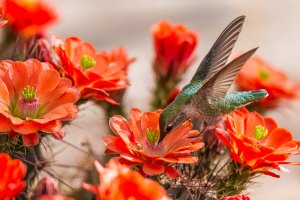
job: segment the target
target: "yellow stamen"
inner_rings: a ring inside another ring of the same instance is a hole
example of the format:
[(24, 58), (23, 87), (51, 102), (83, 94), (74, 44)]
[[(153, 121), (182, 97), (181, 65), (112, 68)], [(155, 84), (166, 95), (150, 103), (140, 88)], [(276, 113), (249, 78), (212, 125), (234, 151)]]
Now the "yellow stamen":
[(93, 67), (96, 63), (96, 62), (91, 56), (84, 54), (83, 56), (82, 54), (81, 62), (81, 66), (85, 69), (87, 69)]
[(262, 125), (258, 125), (257, 127), (256, 125), (254, 136), (257, 140), (261, 140), (266, 137), (268, 133), (268, 129), (264, 128)]

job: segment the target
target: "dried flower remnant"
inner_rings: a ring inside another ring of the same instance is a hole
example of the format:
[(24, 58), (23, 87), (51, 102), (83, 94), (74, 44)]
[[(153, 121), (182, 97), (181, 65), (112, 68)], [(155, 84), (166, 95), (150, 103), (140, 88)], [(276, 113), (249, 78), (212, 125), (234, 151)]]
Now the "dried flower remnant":
[(81, 92), (81, 99), (88, 99), (103, 100), (113, 104), (119, 104), (110, 96), (113, 93), (121, 91), (129, 86), (127, 71), (128, 66), (133, 62), (133, 58), (128, 58), (125, 50), (121, 48), (114, 49), (111, 53), (105, 52), (97, 52), (92, 45), (76, 37), (70, 37), (63, 41), (55, 37), (53, 37), (52, 44), (54, 49), (61, 61), (61, 72), (62, 70), (64, 75), (72, 79), (73, 83)]
[(271, 117), (264, 117), (256, 112), (250, 112), (245, 108), (236, 111), (225, 117), (225, 122), (227, 129), (227, 131), (216, 129), (216, 135), (230, 150), (230, 155), (233, 160), (249, 168), (251, 173), (263, 173), (274, 177), (278, 177), (280, 176), (268, 170), (275, 169), (283, 171), (285, 170), (281, 165), (285, 164), (296, 165), (300, 165), (300, 162), (291, 162), (285, 161), (292, 156), (300, 153), (299, 146), (300, 142), (294, 140), (291, 133), (286, 129), (278, 127), (277, 123)]
[(159, 140), (160, 136), (159, 123), (160, 110), (142, 113), (139, 109), (132, 109), (130, 115), (130, 120), (128, 121), (121, 116), (113, 116), (110, 120), (110, 126), (112, 130), (117, 136), (106, 135), (103, 139), (104, 144), (108, 149), (108, 153), (120, 154), (121, 160), (125, 161), (130, 164), (140, 166), (145, 174), (152, 176), (161, 174), (165, 174), (173, 178), (179, 176), (179, 173), (170, 165), (176, 163), (193, 163), (197, 161), (197, 158), (192, 156), (191, 153), (199, 149), (204, 145), (201, 141), (201, 138), (198, 131), (192, 130), (192, 123), (186, 121), (176, 129), (168, 134), (160, 143)]
[(47, 176), (40, 180), (34, 192), (34, 194), (33, 199), (36, 200), (40, 198), (42, 196), (50, 196), (60, 194), (57, 183), (50, 177)]
[(97, 161), (95, 163), (96, 168), (99, 174), (100, 185), (96, 186), (90, 185), (86, 183), (82, 183), (84, 188), (91, 191), (95, 193), (98, 200), (116, 200), (114, 199), (123, 200), (136, 200), (140, 199), (147, 200), (172, 200), (168, 197), (164, 188), (156, 182), (150, 179), (143, 177), (140, 173), (131, 170), (127, 167), (119, 163), (116, 159), (111, 159), (108, 163), (105, 168)]
[(1, 103), (0, 116), (2, 122), (0, 127), (0, 131), (6, 133), (11, 137), (15, 137), (21, 134), (25, 145), (30, 146), (35, 145), (39, 143), (39, 132), (49, 133), (50, 134), (57, 139), (62, 139), (64, 135), (62, 128), (62, 121), (67, 121), (76, 117), (78, 110), (74, 103), (78, 100), (80, 96), (79, 92), (76, 88), (72, 87), (72, 83), (69, 79), (60, 77), (59, 73), (55, 70), (47, 63), (42, 63), (34, 59), (30, 59), (24, 62), (14, 62), (6, 60), (0, 62), (0, 89), (1, 91), (0, 98)]

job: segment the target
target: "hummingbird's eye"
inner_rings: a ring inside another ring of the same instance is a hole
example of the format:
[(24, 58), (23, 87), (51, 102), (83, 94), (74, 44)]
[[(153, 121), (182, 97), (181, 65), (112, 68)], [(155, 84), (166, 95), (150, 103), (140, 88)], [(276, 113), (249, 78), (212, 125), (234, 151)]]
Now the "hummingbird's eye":
[(170, 132), (172, 128), (172, 125), (169, 124), (166, 128), (166, 132)]

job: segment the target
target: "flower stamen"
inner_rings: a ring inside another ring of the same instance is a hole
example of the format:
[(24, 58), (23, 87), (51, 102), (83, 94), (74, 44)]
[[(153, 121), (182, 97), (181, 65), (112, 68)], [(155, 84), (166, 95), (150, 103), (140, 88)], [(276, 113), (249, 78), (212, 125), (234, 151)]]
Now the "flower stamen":
[(39, 105), (38, 99), (36, 98), (36, 94), (37, 92), (35, 88), (31, 86), (26, 86), (23, 90), (15, 107), (13, 110), (14, 115), (22, 119), (25, 119), (26, 117), (37, 118)]
[(256, 126), (254, 134), (255, 139), (259, 140), (259, 141), (266, 137), (268, 133), (268, 129), (265, 128), (261, 125), (257, 125), (259, 126)]
[(92, 67), (96, 64), (96, 62), (91, 56), (84, 54), (83, 53), (81, 60), (81, 66), (85, 69), (91, 68)]
[(29, 101), (33, 100), (36, 96), (36, 90), (35, 88), (31, 86), (28, 86), (24, 88), (22, 92), (22, 96), (25, 101)]
[(264, 80), (268, 79), (270, 77), (270, 73), (268, 71), (261, 69), (259, 72), (259, 77)]
[(157, 129), (154, 131), (153, 132), (152, 128), (149, 129), (148, 127), (146, 130), (146, 134), (147, 140), (151, 143), (149, 144), (153, 145), (158, 141), (159, 137), (159, 133)]

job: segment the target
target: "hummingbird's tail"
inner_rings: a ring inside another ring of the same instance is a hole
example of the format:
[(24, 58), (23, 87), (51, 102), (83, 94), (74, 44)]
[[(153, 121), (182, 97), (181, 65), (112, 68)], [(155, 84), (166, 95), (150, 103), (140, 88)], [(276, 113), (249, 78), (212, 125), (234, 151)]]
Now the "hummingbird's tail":
[[(268, 92), (265, 90), (264, 89), (260, 90), (248, 91), (249, 95), (252, 96), (252, 101), (256, 101), (264, 98), (268, 96)], [(246, 93), (248, 92), (244, 92), (242, 93)]]
[(239, 92), (232, 92), (228, 93), (224, 99), (220, 101), (216, 102), (216, 106), (225, 114), (226, 113), (228, 113), (234, 110), (245, 106), (251, 103), (259, 100), (264, 98), (268, 96), (268, 94), (266, 90), (262, 89), (262, 90), (249, 91)]

